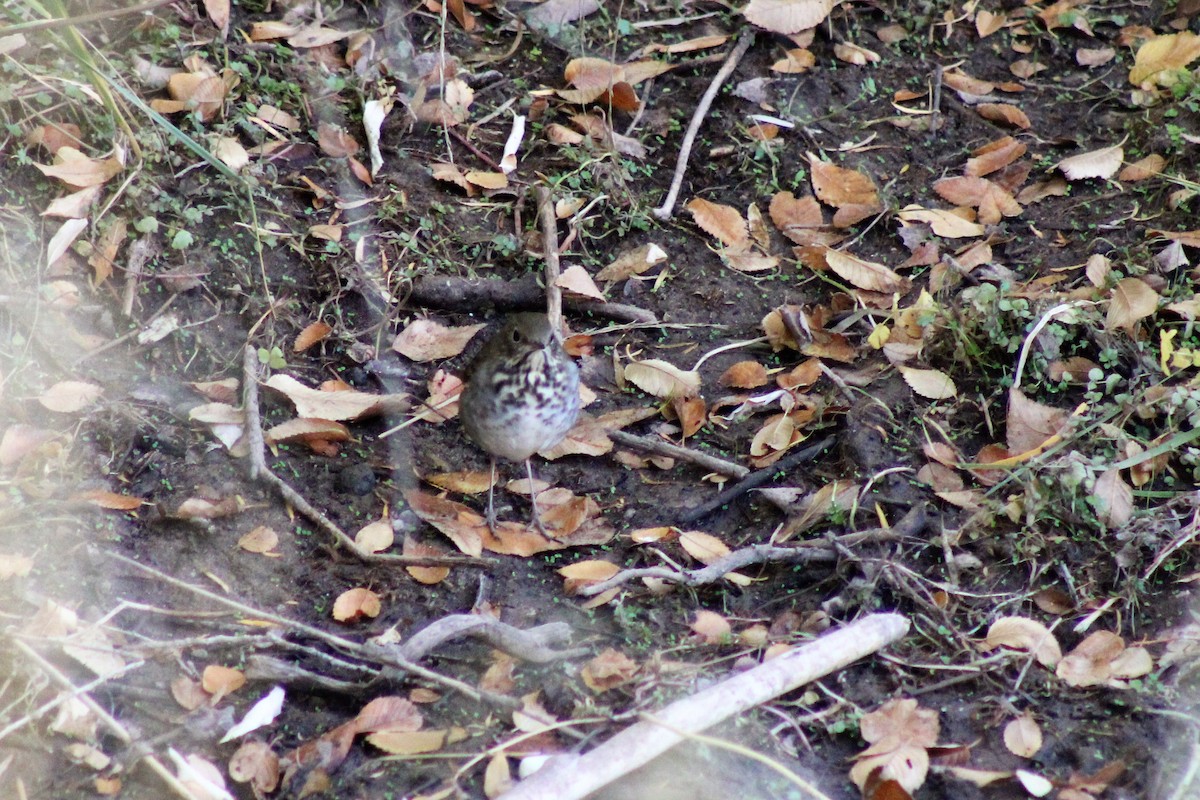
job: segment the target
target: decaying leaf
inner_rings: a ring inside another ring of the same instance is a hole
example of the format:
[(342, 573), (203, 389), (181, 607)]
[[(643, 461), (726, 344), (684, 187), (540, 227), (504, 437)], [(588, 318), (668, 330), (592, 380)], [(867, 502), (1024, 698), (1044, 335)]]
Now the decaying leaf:
[(1121, 167), (1124, 156), (1123, 146), (1117, 145), (1083, 153), (1063, 159), (1057, 164), (1057, 168), (1071, 181), (1092, 178), (1098, 178), (1106, 180), (1114, 176)]
[(668, 362), (658, 359), (630, 362), (624, 366), (625, 379), (647, 393), (657, 397), (694, 397), (700, 392), (700, 375), (694, 371), (681, 370)]
[(1058, 641), (1050, 630), (1040, 623), (1028, 618), (1011, 616), (1001, 618), (992, 623), (984, 640), (980, 645), (980, 649), (986, 652), (1002, 647), (1033, 653), (1037, 661), (1044, 666), (1052, 668), (1058, 664), (1062, 657)]
[(751, 0), (741, 12), (754, 25), (775, 33), (792, 34), (817, 26), (829, 15), (838, 0)]

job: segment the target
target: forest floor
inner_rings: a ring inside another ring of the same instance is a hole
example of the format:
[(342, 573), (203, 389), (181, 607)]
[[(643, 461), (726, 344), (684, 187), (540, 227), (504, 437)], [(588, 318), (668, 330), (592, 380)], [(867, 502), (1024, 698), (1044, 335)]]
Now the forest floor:
[[(906, 634), (819, 680), (761, 703), (605, 790), (613, 798), (873, 798), (1200, 798), (1196, 604), (1200, 414), (1196, 198), (1200, 141), (1199, 2), (847, 3), (752, 1), (745, 15), (721, 2), (380, 3), (113, 3), (8, 4), (0, 14), (0, 639), (0, 797), (190, 796), (371, 798), (498, 797), (529, 755), (589, 751), (644, 715), (881, 611), (906, 618)], [(546, 250), (559, 254), (568, 351), (581, 367), (587, 416), (556, 451), (534, 459), (551, 536), (530, 529), (522, 465), (500, 463), (498, 532), (482, 525), (489, 459), (462, 434), (453, 400), (466, 364), (507, 312), (545, 308)], [(716, 579), (695, 570), (752, 545), (776, 547)], [(698, 126), (676, 198), (671, 180), (694, 115)], [(543, 636), (532, 645), (505, 643), (517, 628)], [(253, 708), (251, 732), (221, 740)], [(819, 24), (789, 35), (804, 14)]]

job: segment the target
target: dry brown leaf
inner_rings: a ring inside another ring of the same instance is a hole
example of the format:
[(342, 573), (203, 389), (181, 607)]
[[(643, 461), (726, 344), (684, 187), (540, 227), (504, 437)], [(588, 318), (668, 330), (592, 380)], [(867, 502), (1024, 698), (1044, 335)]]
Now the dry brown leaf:
[(1071, 686), (1077, 688), (1105, 684), (1112, 677), (1112, 663), (1125, 649), (1124, 640), (1117, 634), (1107, 631), (1096, 631), (1087, 637), (1058, 663), (1055, 675)]
[(931, 229), (936, 235), (947, 238), (964, 238), (982, 236), (986, 231), (984, 226), (965, 218), (959, 214), (950, 211), (939, 209), (928, 209), (915, 205), (908, 205), (897, 214), (901, 220), (923, 222), (929, 225)]
[[(434, 544), (416, 539), (412, 535), (406, 534), (402, 546), (402, 554), (406, 556), (431, 557), (438, 557), (448, 555), (447, 551), (443, 548)], [(430, 567), (414, 566), (408, 566), (405, 571), (416, 581), (424, 585), (435, 585), (445, 580), (450, 575), (450, 568), (434, 566)]]
[(1005, 727), (1003, 733), (1003, 739), (1006, 747), (1013, 754), (1023, 758), (1032, 758), (1041, 749), (1043, 738), (1041, 729), (1027, 710), (1023, 715), (1009, 722)]
[(86, 382), (68, 380), (54, 384), (37, 398), (39, 403), (48, 410), (60, 413), (74, 413), (82, 410), (94, 404), (103, 395), (103, 389), (98, 385)]
[(220, 698), (240, 689), (246, 684), (246, 677), (243, 671), (233, 668), (216, 665), (208, 665), (203, 670), (200, 684), (202, 689), (209, 694), (216, 696), (211, 702), (214, 706)]
[(1116, 56), (1116, 51), (1113, 47), (1104, 46), (1097, 48), (1078, 48), (1075, 53), (1076, 62), (1081, 66), (1090, 68), (1104, 65), (1113, 60)]
[(436, 752), (452, 744), (465, 740), (470, 735), (465, 728), (456, 727), (448, 729), (415, 731), (392, 731), (367, 735), (366, 740), (373, 746), (391, 755), (402, 756), (410, 756)]
[(822, 160), (810, 152), (807, 156), (810, 165), (812, 186), (815, 194), (821, 201), (836, 208), (851, 207), (870, 207), (877, 211), (882, 209), (875, 185), (868, 176), (856, 170), (836, 166)]
[(1141, 320), (1154, 314), (1157, 310), (1160, 297), (1144, 280), (1131, 276), (1120, 281), (1112, 290), (1106, 322), (1108, 328), (1123, 328), (1132, 333), (1135, 325)]
[(354, 541), (364, 550), (369, 553), (377, 553), (382, 552), (390, 548), (394, 542), (394, 531), (389, 519), (383, 519), (369, 523), (358, 530), (354, 536)]
[(1119, 145), (1083, 153), (1063, 159), (1056, 166), (1065, 175), (1068, 180), (1079, 180), (1091, 178), (1110, 179), (1120, 168), (1124, 157), (1123, 148)]
[(105, 183), (123, 169), (123, 164), (115, 157), (103, 160), (90, 158), (72, 146), (62, 146), (55, 154), (54, 163), (50, 165), (34, 164), (37, 169), (48, 177), (55, 178), (68, 186), (78, 189), (84, 189), (99, 186)]
[(732, 637), (732, 629), (728, 620), (719, 614), (708, 610), (701, 609), (696, 612), (696, 617), (690, 626), (691, 630), (699, 636), (704, 643), (712, 645), (728, 643)]
[(666, 252), (656, 244), (650, 243), (621, 254), (611, 263), (598, 272), (594, 279), (601, 281), (620, 281), (647, 271), (667, 258)]
[(409, 324), (396, 337), (392, 345), (393, 350), (414, 361), (425, 362), (450, 358), (460, 354), (477, 332), (487, 326), (484, 323), (450, 328), (430, 319), (418, 319)]
[(260, 525), (239, 538), (238, 546), (248, 552), (266, 555), (279, 555), (274, 552), (279, 542), (279, 537), (276, 531), (269, 527)]
[(974, 97), (981, 97), (992, 94), (996, 87), (994, 83), (980, 80), (956, 70), (944, 72), (943, 79), (946, 85), (957, 92)]
[(980, 649), (987, 652), (1003, 646), (1025, 652), (1032, 652), (1039, 663), (1049, 668), (1055, 667), (1062, 658), (1060, 647), (1052, 632), (1042, 624), (1032, 619), (1021, 617), (1001, 617), (990, 626), (985, 639), (980, 645)]
[(267, 743), (259, 740), (245, 740), (231, 757), (227, 768), (231, 779), (239, 783), (250, 783), (257, 797), (273, 793), (278, 786), (281, 778), (280, 760)]
[(639, 668), (637, 663), (619, 651), (612, 648), (607, 648), (587, 662), (580, 671), (580, 677), (591, 691), (600, 693), (629, 682), (636, 676)]
[(657, 359), (641, 360), (624, 365), (624, 373), (625, 379), (647, 393), (657, 397), (692, 397), (698, 395), (701, 383), (699, 374), (693, 371), (684, 371), (665, 361)]
[(1008, 14), (1003, 12), (995, 13), (983, 9), (979, 9), (976, 13), (975, 22), (977, 33), (981, 39), (985, 38), (997, 32), (1003, 28), (1008, 20)]
[(1000, 139), (990, 142), (974, 151), (972, 158), (968, 159), (964, 172), (967, 176), (976, 177), (982, 177), (1005, 167), (1012, 163), (1025, 154), (1027, 147), (1024, 143), (1006, 135)]
[(1164, 156), (1152, 154), (1124, 167), (1117, 176), (1119, 181), (1132, 183), (1146, 180), (1161, 173), (1166, 164)]
[(720, 376), (719, 381), (724, 386), (749, 389), (761, 387), (767, 383), (769, 378), (766, 368), (758, 362), (751, 360), (734, 363)]
[(359, 587), (348, 590), (340, 595), (335, 601), (332, 612), (333, 618), (340, 622), (354, 622), (364, 617), (373, 618), (379, 615), (382, 609), (381, 601), (378, 595), (369, 589)]
[(786, 35), (817, 27), (830, 13), (838, 0), (750, 0), (741, 12), (753, 24), (772, 32)]
[(1108, 469), (1095, 480), (1092, 496), (1097, 503), (1097, 515), (1109, 530), (1120, 528), (1129, 521), (1133, 512), (1133, 490), (1122, 477), (1119, 469)]
[(898, 368), (905, 381), (916, 394), (927, 399), (939, 400), (957, 396), (957, 389), (953, 380), (942, 371), (933, 369), (919, 369), (901, 366)]
[(578, 265), (573, 265), (564, 270), (556, 281), (556, 285), (571, 294), (578, 296), (596, 300), (605, 301), (604, 295), (584, 268)]
[(318, 320), (305, 327), (297, 336), (293, 344), (293, 350), (298, 353), (304, 351), (328, 337), (334, 329), (328, 324)]
[(816, 62), (815, 55), (806, 48), (794, 48), (787, 51), (782, 59), (776, 61), (770, 66), (771, 71), (783, 74), (802, 74), (813, 68)]
[(1200, 36), (1189, 31), (1179, 33), (1159, 36), (1144, 43), (1137, 51), (1134, 65), (1129, 72), (1129, 80), (1133, 85), (1145, 88), (1152, 88), (1156, 85), (1170, 86), (1179, 80), (1179, 73), (1200, 56)]
[(1022, 110), (1012, 104), (1002, 103), (981, 103), (975, 109), (984, 119), (1024, 130), (1028, 130), (1031, 126), (1031, 122)]
[(1068, 424), (1069, 417), (1066, 411), (1045, 405), (1032, 400), (1016, 387), (1009, 390), (1009, 401), (1006, 420), (1007, 429), (1006, 434), (1007, 448), (1014, 456), (1036, 449), (1052, 437), (1060, 434)]
[(870, 262), (845, 252), (826, 248), (824, 254), (826, 262), (831, 270), (856, 287), (870, 291), (888, 293), (906, 293), (912, 285), (910, 281), (882, 264), (875, 262)]
[(863, 66), (869, 63), (878, 63), (881, 59), (879, 54), (864, 47), (851, 43), (837, 43), (834, 47), (835, 57), (844, 62), (859, 66)]
[(1007, 192), (990, 180), (980, 177), (961, 176), (942, 179), (936, 182), (933, 186), (935, 193), (954, 204), (979, 208), (979, 220), (984, 224), (998, 224), (1002, 217), (1018, 216), (1022, 211), (1020, 204)]
[(403, 410), (407, 405), (407, 396), (402, 394), (386, 395), (373, 395), (355, 390), (337, 391), (323, 391), (304, 386), (296, 379), (282, 373), (276, 373), (265, 382), (266, 386), (285, 395), (295, 406), (300, 417), (338, 421), (358, 419), (375, 414)]
[(743, 250), (749, 246), (750, 240), (748, 225), (741, 213), (731, 206), (713, 203), (701, 198), (695, 198), (687, 204), (686, 208), (691, 213), (696, 224), (703, 230), (734, 251)]

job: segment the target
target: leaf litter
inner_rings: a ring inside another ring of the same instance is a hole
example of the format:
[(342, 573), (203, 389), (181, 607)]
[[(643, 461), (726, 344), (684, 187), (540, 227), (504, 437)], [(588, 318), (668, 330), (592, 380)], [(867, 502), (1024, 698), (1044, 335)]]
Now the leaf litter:
[[(159, 50), (159, 77), (134, 89), (234, 173), (302, 193), (281, 219), (232, 222), (268, 243), (263, 263), (188, 265), (221, 239), (211, 198), (147, 207), (125, 195), (145, 169), (87, 116), (51, 125), (31, 115), (12, 125), (49, 156), (21, 165), (42, 192), (34, 206), (58, 221), (36, 240), (50, 277), (32, 296), (55, 331), (33, 320), (22, 332), (55, 359), (3, 366), (0, 390), (21, 412), (5, 417), (0, 466), (24, 503), (51, 497), (86, 444), (135, 396), (159, 421), (138, 434), (163, 443), (144, 459), (98, 458), (85, 486), (62, 494), (140, 527), (143, 506), (212, 531), (240, 525), (232, 555), (294, 569), (292, 525), (247, 503), (225, 461), (248, 454), (246, 411), (229, 369), (230, 341), (213, 336), (197, 298), (275, 291), (262, 359), (270, 366), (266, 443), (298, 473), (322, 472), (373, 440), (377, 418), (409, 420), (418, 468), (396, 471), (456, 494), (479, 493), (483, 474), (450, 449), (463, 348), (482, 323), (459, 308), (422, 312), (371, 337), (305, 279), (255, 286), (290, 258), (373, 298), (401, 296), (430, 269), (508, 273), (514, 253), (538, 249), (496, 225), (477, 237), (471, 227), (506, 205), (532, 173), (574, 176), (575, 208), (561, 215), (570, 265), (558, 281), (570, 300), (653, 307), (671, 321), (699, 318), (763, 340), (750, 353), (720, 353), (688, 370), (674, 346), (706, 347), (705, 338), (664, 328), (658, 337), (589, 320), (588, 345), (578, 351), (589, 393), (600, 403), (554, 453), (567, 466), (543, 497), (550, 537), (507, 521), (492, 533), (472, 505), (411, 488), (405, 505), (443, 538), (403, 536), (404, 554), (504, 554), (516, 560), (573, 547), (562, 593), (612, 578), (625, 560), (720, 562), (748, 540), (807, 547), (800, 534), (891, 524), (894, 508), (870, 498), (911, 454), (944, 513), (966, 508), (925, 557), (831, 550), (838, 559), (906, 559), (887, 587), (909, 614), (928, 614), (961, 645), (986, 628), (983, 664), (954, 656), (993, 680), (1029, 680), (1050, 691), (1134, 692), (1156, 662), (1156, 642), (1126, 644), (1131, 599), (1113, 571), (1143, 576), (1188, 564), (1187, 510), (1152, 500), (1191, 475), (1188, 379), (1196, 364), (1188, 252), (1200, 238), (1170, 206), (1155, 230), (1103, 203), (1136, 182), (1174, 183), (1176, 207), (1194, 196), (1178, 142), (1122, 127), (1084, 132), (1037, 93), (1045, 70), (1120, 64), (1110, 78), (1132, 105), (1156, 115), (1187, 93), (1196, 36), (1127, 25), (1079, 3), (989, 11), (972, 6), (937, 23), (958, 44), (1004, 40), (1021, 59), (999, 62), (984, 57), (937, 75), (964, 105), (920, 108), (937, 95), (885, 84), (896, 65), (917, 57), (886, 13), (824, 2), (753, 1), (741, 12), (753, 26), (795, 38), (740, 68), (748, 77), (823, 79), (835, 65), (860, 79), (869, 105), (878, 79), (898, 105), (865, 116), (893, 148), (909, 130), (936, 133), (952, 113), (972, 132), (936, 168), (875, 158), (871, 137), (834, 110), (841, 140), (807, 131), (803, 147), (784, 119), (729, 131), (705, 168), (732, 178), (707, 185), (693, 162), (692, 230), (622, 228), (610, 247), (587, 226), (628, 214), (655, 159), (679, 140), (660, 107), (663, 87), (684, 91), (730, 34), (637, 10), (638, 21), (681, 28), (678, 42), (637, 35), (638, 55), (558, 58), (531, 92), (491, 88), (445, 52), (421, 52), (412, 71), (391, 70), (387, 29), (347, 16), (270, 18), (212, 0), (195, 21), (200, 36), (231, 43), (234, 69), (205, 52), (178, 61)], [(778, 475), (787, 484), (752, 493), (782, 508), (782, 519), (760, 516), (699, 529), (672, 528), (672, 501), (645, 501), (689, 461), (621, 452), (623, 484), (572, 480), (609, 465), (615, 431), (634, 425), (649, 441), (708, 450), (764, 470), (834, 425), (904, 441), (852, 400), (858, 392), (920, 431), (925, 448), (845, 442), (844, 459)], [(977, 746), (937, 746), (937, 716), (909, 701), (856, 696), (866, 749), (849, 775), (865, 798), (916, 793), (930, 769), (983, 786), (1003, 780), (1068, 798), (1099, 797), (1125, 769), (1111, 749), (1084, 772), (963, 766)], [(322, 115), (250, 77), (237, 33), (289, 57), (348, 77), (376, 69), (393, 81), (357, 108), (342, 94), (320, 99), (364, 118), (364, 129)], [(270, 793), (284, 774), (317, 792), (370, 726), (358, 719), (294, 746), (285, 758), (248, 741), (227, 775)], [(613, 589), (603, 603), (660, 605), (705, 648), (764, 647), (763, 624), (715, 612), (716, 589), (685, 600), (647, 577), (643, 594)], [(666, 666), (656, 648), (602, 650), (579, 672), (582, 685), (599, 696), (656, 687)], [(200, 368), (205, 402), (166, 386), (154, 392), (89, 365), (165, 351)], [(393, 612), (395, 596), (423, 597), (382, 578), (383, 586), (341, 586), (327, 612), (350, 627)], [(448, 23), (483, 39), (449, 39), (464, 61), (508, 36), (486, 4), (447, 3)], [(159, 414), (182, 407), (183, 438), (203, 442), (213, 480), (181, 468), (171, 482), (146, 481), (145, 465), (189, 449)], [(1021, 710), (985, 744), (1028, 762), (1056, 710)], [(395, 550), (392, 519), (367, 502), (371, 489), (321, 504), (352, 507), (363, 549)], [(449, 722), (439, 730), (374, 731), (365, 738), (384, 753), (430, 752), (469, 735)], [(1063, 541), (1083, 539), (1091, 549), (1027, 588), (1002, 567), (1063, 557)], [(145, 277), (128, 267), (131, 247), (161, 223), (172, 245)], [(92, 638), (61, 652), (107, 674), (125, 640)], [(2, 581), (37, 579), (45, 561), (16, 536)], [(158, 177), (211, 192), (196, 152), (169, 138), (163, 146), (193, 167)], [(382, 388), (357, 372), (382, 350), (411, 370)], [(171, 753), (186, 781), (218, 787), (222, 770), (196, 756)], [(1035, 600), (1003, 617), (963, 585)], [(755, 598), (781, 576), (770, 569), (724, 576)], [(114, 300), (141, 335), (126, 340), (93, 310)], [(305, 599), (255, 597), (255, 583), (229, 584), (222, 564), (199, 574), (268, 605)], [(408, 567), (422, 592), (461, 575), (445, 567)], [(597, 9), (578, 5), (538, 12), (581, 30)], [(53, 736), (95, 738), (94, 717), (56, 720)], [(492, 792), (513, 782), (503, 756), (476, 777)], [(750, 179), (758, 157), (788, 164), (781, 180)], [(411, 166), (393, 160), (403, 130), (422, 144)], [(428, 176), (456, 184), (430, 215)], [(20, 38), (3, 45), (39, 70), (50, 68)], [(666, 534), (635, 539), (633, 527), (655, 512)], [(386, 231), (366, 233), (361, 208), (390, 215)], [(511, 681), (487, 684), (513, 693), (530, 677), (510, 664)], [(172, 314), (148, 301), (173, 285)], [(1080, 213), (1107, 238), (1061, 220)], [(1062, 304), (1076, 304), (1071, 317), (1042, 316)], [(890, 657), (928, 664), (914, 648)], [(1046, 49), (1047, 30), (1072, 46)], [(13, 316), (25, 295), (4, 295)], [(861, 19), (878, 41), (857, 36)], [(1080, 616), (1074, 631), (1053, 622)]]

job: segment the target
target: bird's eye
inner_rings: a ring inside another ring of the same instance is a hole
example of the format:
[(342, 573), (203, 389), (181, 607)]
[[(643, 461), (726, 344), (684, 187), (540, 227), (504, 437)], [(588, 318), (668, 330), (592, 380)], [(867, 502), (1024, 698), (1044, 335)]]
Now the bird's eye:
[(510, 336), (513, 343), (519, 343), (523, 340), (523, 336), (520, 329), (514, 328), (511, 332)]

